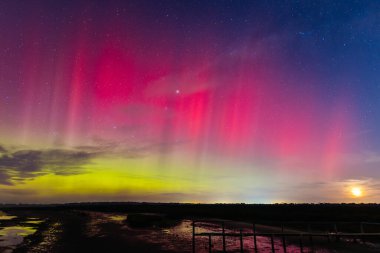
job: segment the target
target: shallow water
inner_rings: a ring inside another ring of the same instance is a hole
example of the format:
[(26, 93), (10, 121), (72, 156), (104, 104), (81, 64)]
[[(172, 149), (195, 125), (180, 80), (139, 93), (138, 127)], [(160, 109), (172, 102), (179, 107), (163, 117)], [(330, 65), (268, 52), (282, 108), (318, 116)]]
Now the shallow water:
[[(107, 243), (111, 242), (112, 246), (128, 247), (128, 242), (134, 242), (144, 244), (151, 244), (164, 250), (175, 252), (192, 252), (192, 220), (182, 220), (174, 226), (165, 228), (154, 227), (146, 228), (138, 228), (130, 227), (125, 221), (128, 214), (120, 213), (89, 212), (80, 212), (80, 217), (85, 219), (82, 225), (85, 229), (82, 234), (78, 235), (78, 238), (84, 238), (86, 243), (98, 242)], [(27, 247), (29, 253), (52, 252), (56, 252), (57, 246), (62, 245), (58, 242), (62, 239), (63, 232), (66, 228), (64, 215), (61, 220), (51, 222), (50, 218), (17, 217), (13, 216), (12, 220), (7, 218), (0, 222), (0, 253), (7, 253), (12, 252), (15, 248), (21, 244)], [(319, 244), (318, 239), (314, 241), (314, 252), (323, 253), (354, 252), (380, 252), (378, 246), (367, 243), (366, 245), (359, 241), (354, 244), (342, 238), (341, 243)], [(198, 222), (196, 228), (196, 233), (215, 232), (222, 232), (221, 220), (214, 220), (210, 222)], [(239, 234), (242, 227), (242, 233), (252, 233), (252, 225), (247, 223), (239, 222), (225, 221), (226, 225), (225, 232)], [(257, 236), (258, 253), (268, 253), (272, 252), (271, 241), (270, 237)], [(226, 236), (226, 246), (227, 252), (240, 252), (240, 242), (239, 237), (230, 237)], [(208, 237), (196, 236), (196, 253), (209, 252), (209, 241)], [(296, 253), (300, 252), (299, 243), (298, 239), (286, 238), (287, 252), (292, 253)], [(212, 237), (212, 252), (223, 252), (222, 236)], [(253, 236), (244, 237), (243, 244), (244, 252), (255, 252), (253, 240)], [(36, 232), (40, 228), (38, 239), (41, 242), (29, 244), (29, 239), (26, 244), (22, 244), (25, 237)], [(280, 253), (284, 252), (282, 238), (276, 237), (274, 241), (275, 252)], [(282, 229), (261, 225), (257, 225), (257, 232), (275, 231), (274, 229)], [(303, 252), (311, 252), (310, 245), (307, 237), (303, 239)], [(39, 224), (46, 221), (50, 226), (40, 226)], [(367, 250), (363, 251), (364, 248), (358, 248), (366, 246)], [(2, 216), (12, 217), (2, 213)], [(374, 250), (368, 251), (368, 247)]]
[[(138, 236), (140, 240), (155, 244), (160, 244), (163, 249), (178, 252), (192, 252), (192, 221), (188, 220), (184, 220), (178, 225), (170, 228), (160, 229), (146, 229), (142, 234)], [(361, 251), (349, 250), (346, 250), (350, 248), (346, 248), (334, 249), (330, 247), (336, 247), (335, 243), (329, 247), (325, 247), (314, 245), (313, 252), (308, 241), (305, 237), (303, 243), (303, 252), (307, 253), (311, 252), (324, 253), (351, 252), (359, 252)], [(257, 242), (258, 253), (268, 253), (272, 252), (271, 240), (270, 237), (257, 236), (256, 240)], [(221, 232), (221, 228), (220, 224), (208, 222), (197, 223), (196, 233), (213, 232)], [(209, 239), (205, 236), (198, 236), (196, 239), (196, 253), (204, 253), (209, 252)], [(227, 252), (240, 252), (240, 241), (239, 237), (226, 237), (226, 248)], [(286, 240), (286, 252), (291, 253), (300, 253), (299, 240), (293, 241)], [(212, 237), (212, 252), (223, 252), (222, 236)], [(254, 245), (253, 236), (245, 237), (244, 236), (243, 243), (244, 252), (255, 252)], [(274, 244), (275, 252), (284, 252), (282, 238), (276, 237), (274, 239)], [(225, 233), (240, 233), (239, 225), (225, 229)], [(242, 233), (252, 233), (252, 229), (247, 227), (242, 229)], [(373, 252), (380, 252), (378, 251), (370, 251)]]
[(26, 226), (9, 226), (0, 229), (0, 236), (1, 240), (4, 240), (4, 238), (18, 237), (19, 236), (24, 237), (34, 233), (38, 230), (37, 229), (32, 227)]
[(127, 219), (127, 215), (112, 215), (108, 216), (108, 219), (115, 222), (122, 222), (126, 220)]
[(33, 224), (35, 225), (40, 224), (44, 222), (44, 220), (40, 220), (36, 218), (28, 218), (28, 219), (27, 221), (23, 221), (22, 223), (29, 224)]
[(3, 220), (11, 220), (15, 218), (17, 218), (17, 216), (11, 216), (0, 213), (0, 221)]
[[(192, 222), (189, 220), (184, 220), (177, 226), (161, 230), (151, 231), (139, 237), (142, 239), (154, 243), (161, 243), (163, 249), (176, 251), (178, 252), (182, 251), (191, 252), (192, 248)], [(211, 232), (221, 232), (220, 226), (212, 223), (202, 223), (197, 225), (196, 233)], [(226, 247), (228, 252), (240, 252), (240, 242), (238, 237), (226, 237)], [(271, 245), (270, 238), (264, 237), (257, 237), (258, 252), (271, 252)], [(196, 237), (196, 252), (209, 252), (209, 244), (208, 237), (200, 237)], [(222, 237), (212, 237), (212, 252), (222, 252)], [(253, 238), (249, 237), (245, 237), (243, 241), (243, 247), (245, 252), (254, 252), (253, 242)], [(274, 242), (276, 252), (282, 251), (282, 241), (279, 239), (275, 239)], [(287, 252), (291, 253), (294, 252), (299, 252), (299, 247), (292, 245), (287, 245)], [(233, 229), (226, 229), (225, 233), (236, 233), (237, 231)], [(244, 233), (252, 231), (243, 228)], [(307, 246), (305, 247), (303, 252), (308, 252)]]
[(0, 246), (3, 250), (3, 252), (11, 252), (18, 245), (22, 243), (25, 237), (34, 234), (37, 230), (36, 225), (42, 223), (43, 221), (36, 218), (27, 218), (23, 220), (13, 222), (18, 216), (11, 216), (4, 213), (0, 212), (1, 216), (0, 217)]

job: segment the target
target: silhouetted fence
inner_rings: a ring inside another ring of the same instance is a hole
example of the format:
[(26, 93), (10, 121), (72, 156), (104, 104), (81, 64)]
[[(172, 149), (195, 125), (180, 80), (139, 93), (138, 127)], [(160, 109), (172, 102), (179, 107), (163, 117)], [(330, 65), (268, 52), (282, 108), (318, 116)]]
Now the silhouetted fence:
[[(259, 248), (257, 241), (257, 237), (269, 237), (271, 244), (271, 249), (272, 253), (275, 253), (275, 249), (274, 238), (280, 238), (282, 246), (283, 252), (287, 253), (287, 244), (286, 239), (291, 237), (296, 238), (298, 237), (299, 244), (298, 245), (301, 253), (304, 253), (304, 243), (305, 237), (309, 242), (308, 244), (311, 252), (314, 252), (314, 248), (313, 237), (325, 237), (329, 243), (333, 240), (338, 242), (342, 237), (351, 238), (355, 241), (360, 238), (364, 243), (366, 238), (380, 237), (380, 232), (374, 232), (374, 226), (376, 226), (378, 231), (380, 230), (380, 223), (364, 222), (295, 222), (285, 222), (280, 224), (280, 226), (273, 226), (274, 222), (268, 222), (252, 223), (252, 232), (243, 232), (243, 229), (239, 229), (239, 233), (233, 232), (226, 232), (225, 222), (213, 222), (209, 220), (194, 220), (192, 223), (192, 252), (196, 253), (196, 237), (208, 237), (208, 246), (209, 252), (212, 252), (212, 237), (222, 237), (222, 246), (223, 252), (227, 252), (226, 243), (226, 237), (230, 237), (239, 238), (240, 246), (240, 252), (244, 252), (243, 237), (252, 237), (253, 248), (255, 253), (257, 253)], [(196, 224), (200, 222), (206, 222), (214, 224), (220, 224), (220, 232), (206, 232), (196, 233)], [(271, 224), (273, 229), (280, 230), (279, 232), (257, 232), (256, 226), (264, 224), (266, 225)], [(330, 231), (312, 231), (313, 227), (320, 227), (326, 224), (330, 229)], [(352, 230), (356, 227), (359, 232), (339, 232), (339, 227), (344, 227), (348, 230)], [(299, 228), (300, 223), (308, 232), (303, 232), (295, 231), (294, 229)], [(284, 228), (291, 229), (296, 232), (286, 232)], [(371, 232), (365, 230), (367, 226), (371, 226)]]

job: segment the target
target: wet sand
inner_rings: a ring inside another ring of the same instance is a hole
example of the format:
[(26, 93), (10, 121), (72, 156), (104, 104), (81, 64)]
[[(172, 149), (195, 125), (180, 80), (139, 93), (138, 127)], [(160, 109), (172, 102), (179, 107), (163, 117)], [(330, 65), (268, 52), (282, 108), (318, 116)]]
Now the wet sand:
[(62, 252), (108, 252), (112, 253), (121, 252), (168, 252), (161, 249), (159, 245), (149, 244), (136, 239), (139, 233), (132, 232), (125, 228), (124, 221), (114, 214), (107, 214), (92, 212), (65, 211), (65, 212), (50, 214), (45, 228), (26, 240), (19, 248), (14, 251), (15, 253), (32, 252), (54, 252), (58, 253)]

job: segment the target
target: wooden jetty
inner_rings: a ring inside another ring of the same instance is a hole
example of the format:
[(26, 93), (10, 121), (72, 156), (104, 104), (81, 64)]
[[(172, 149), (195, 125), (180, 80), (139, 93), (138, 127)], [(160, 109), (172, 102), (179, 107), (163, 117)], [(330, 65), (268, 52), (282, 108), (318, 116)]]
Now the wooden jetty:
[[(196, 237), (208, 237), (208, 246), (209, 252), (212, 252), (212, 237), (222, 237), (222, 246), (223, 252), (227, 252), (226, 243), (226, 237), (231, 237), (238, 238), (240, 243), (240, 252), (244, 252), (243, 237), (251, 237), (253, 240), (253, 248), (255, 253), (257, 253), (259, 249), (257, 242), (257, 237), (269, 237), (271, 244), (271, 249), (272, 253), (276, 252), (274, 241), (274, 238), (281, 238), (282, 252), (287, 252), (287, 246), (286, 239), (291, 237), (299, 239), (299, 248), (301, 253), (304, 253), (304, 240), (308, 238), (310, 251), (314, 253), (313, 238), (318, 237), (326, 238), (329, 243), (334, 239), (338, 241), (342, 238), (352, 238), (355, 242), (358, 238), (364, 241), (367, 238), (380, 237), (380, 232), (365, 232), (365, 225), (375, 225), (380, 227), (380, 223), (368, 222), (307, 222), (309, 223), (301, 222), (291, 222), (281, 223), (282, 226), (272, 227), (282, 231), (278, 232), (257, 232), (256, 226), (259, 224), (268, 224), (268, 222), (252, 223), (252, 232), (244, 232), (241, 228), (238, 233), (234, 232), (232, 233), (226, 232), (225, 226), (225, 222), (220, 223), (221, 232), (206, 232), (196, 233), (196, 226), (198, 222), (206, 222), (214, 224), (219, 223), (211, 220), (193, 220), (192, 225), (192, 252), (196, 253)], [(307, 228), (307, 232), (286, 232), (284, 227), (294, 224), (301, 224), (301, 223), (305, 224)], [(359, 228), (360, 232), (348, 232), (338, 231), (338, 226), (343, 224), (357, 224)], [(312, 231), (312, 224), (313, 225), (327, 224), (334, 228), (331, 232)]]

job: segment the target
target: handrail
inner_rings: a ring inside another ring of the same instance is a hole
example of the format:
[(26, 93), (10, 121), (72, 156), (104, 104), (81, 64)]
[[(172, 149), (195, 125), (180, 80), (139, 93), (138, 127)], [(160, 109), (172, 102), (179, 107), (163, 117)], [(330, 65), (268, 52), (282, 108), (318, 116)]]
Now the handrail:
[[(274, 241), (274, 237), (281, 237), (282, 241), (283, 253), (287, 251), (286, 237), (299, 237), (299, 243), (300, 251), (303, 252), (303, 243), (302, 238), (309, 238), (311, 251), (314, 252), (313, 241), (313, 237), (326, 237), (330, 243), (330, 238), (332, 237), (339, 241), (341, 237), (354, 237), (354, 240), (360, 238), (364, 241), (365, 236), (366, 237), (380, 236), (380, 232), (364, 232), (364, 225), (380, 225), (380, 223), (372, 222), (307, 222), (303, 221), (295, 222), (297, 221), (283, 222), (271, 222), (271, 224), (281, 224), (281, 227), (278, 227), (282, 232), (257, 232), (256, 228), (257, 222), (252, 223), (252, 232), (245, 232), (240, 228), (239, 233), (235, 232), (225, 232), (225, 223), (234, 222), (237, 221), (213, 220), (200, 219), (196, 220), (193, 220), (192, 224), (193, 246), (193, 253), (195, 253), (196, 248), (195, 245), (195, 237), (199, 236), (208, 237), (209, 251), (210, 253), (212, 249), (212, 237), (222, 236), (223, 252), (226, 252), (226, 237), (240, 237), (240, 252), (244, 252), (243, 245), (243, 237), (248, 237), (253, 236), (253, 243), (255, 252), (258, 252), (258, 246), (255, 238), (259, 236), (264, 237), (270, 237), (272, 253), (275, 253)], [(196, 233), (196, 223), (200, 223), (204, 222), (217, 224), (221, 224), (222, 232), (208, 232)], [(283, 230), (286, 224), (308, 224), (308, 232), (290, 232)], [(334, 232), (312, 232), (310, 226), (314, 224), (329, 224), (334, 225)], [(338, 231), (338, 226), (343, 224), (360, 224), (360, 232), (348, 232)]]

